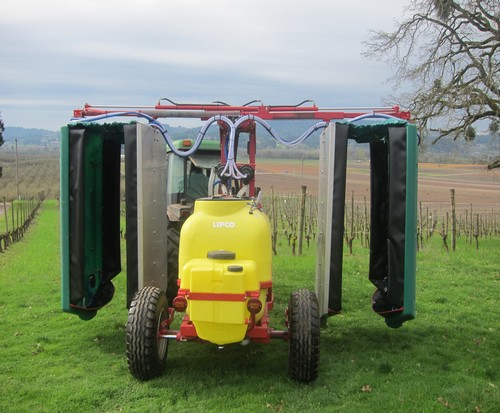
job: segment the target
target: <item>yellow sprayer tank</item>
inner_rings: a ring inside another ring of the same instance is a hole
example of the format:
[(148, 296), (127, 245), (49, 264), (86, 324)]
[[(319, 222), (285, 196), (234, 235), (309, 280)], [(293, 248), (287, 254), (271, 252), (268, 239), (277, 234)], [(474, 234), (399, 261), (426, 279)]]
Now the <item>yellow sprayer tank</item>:
[(204, 198), (196, 201), (194, 211), (184, 224), (181, 231), (179, 255), (180, 292), (184, 293), (188, 300), (187, 312), (200, 338), (221, 345), (243, 341), (251, 318), (247, 306), (247, 301), (251, 298), (259, 298), (262, 304), (262, 310), (255, 316), (257, 323), (265, 312), (267, 291), (271, 286), (272, 266), (271, 232), (268, 217), (261, 211), (255, 208), (248, 199), (226, 198)]

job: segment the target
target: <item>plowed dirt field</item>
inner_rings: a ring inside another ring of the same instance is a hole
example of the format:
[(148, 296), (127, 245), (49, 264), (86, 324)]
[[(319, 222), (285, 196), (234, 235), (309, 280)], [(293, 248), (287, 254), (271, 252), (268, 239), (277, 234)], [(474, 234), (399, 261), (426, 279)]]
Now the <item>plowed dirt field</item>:
[[(420, 163), (418, 174), (418, 198), (423, 204), (437, 208), (450, 206), (450, 189), (455, 189), (457, 208), (468, 208), (472, 203), (475, 208), (500, 210), (500, 170), (488, 171), (484, 165), (448, 165)], [(308, 160), (304, 161), (261, 159), (257, 166), (256, 181), (265, 193), (270, 193), (272, 186), (276, 194), (299, 194), (301, 185), (306, 185), (308, 194), (317, 195), (318, 187), (318, 162)], [(364, 196), (369, 200), (370, 188), (370, 166), (368, 162), (354, 162), (348, 162), (346, 195), (349, 199), (353, 190), (356, 202), (363, 202)]]

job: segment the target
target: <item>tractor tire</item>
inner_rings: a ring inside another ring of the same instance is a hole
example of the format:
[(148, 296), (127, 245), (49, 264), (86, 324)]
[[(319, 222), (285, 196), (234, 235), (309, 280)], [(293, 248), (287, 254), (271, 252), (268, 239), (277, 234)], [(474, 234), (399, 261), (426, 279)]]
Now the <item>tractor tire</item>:
[(305, 289), (295, 290), (291, 295), (288, 308), (289, 342), (289, 374), (292, 379), (300, 382), (307, 383), (316, 379), (318, 375), (319, 363), (319, 348), (320, 326), (319, 305), (315, 293)]
[(165, 292), (155, 287), (145, 287), (137, 292), (130, 306), (126, 330), (126, 347), (128, 364), (130, 373), (139, 380), (148, 380), (161, 375), (164, 369), (167, 356), (168, 346), (168, 340), (158, 338), (161, 322), (168, 318), (168, 313), (167, 300)]

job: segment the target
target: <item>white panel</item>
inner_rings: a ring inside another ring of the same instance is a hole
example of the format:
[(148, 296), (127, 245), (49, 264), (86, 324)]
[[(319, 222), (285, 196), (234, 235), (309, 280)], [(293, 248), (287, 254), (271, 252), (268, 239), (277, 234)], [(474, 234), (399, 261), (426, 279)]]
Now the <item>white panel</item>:
[(329, 125), (320, 136), (320, 155), (319, 178), (318, 213), (317, 263), (316, 268), (316, 292), (319, 303), (320, 316), (324, 316), (328, 314), (329, 285), (330, 273), (331, 234), (332, 222), (332, 208), (334, 181), (334, 141), (335, 129), (334, 125)]
[(137, 215), (138, 237), (138, 288), (140, 289), (146, 286), (157, 286), (165, 291), (167, 287), (167, 227), (166, 204), (166, 145), (162, 136), (157, 130), (142, 124), (137, 124)]

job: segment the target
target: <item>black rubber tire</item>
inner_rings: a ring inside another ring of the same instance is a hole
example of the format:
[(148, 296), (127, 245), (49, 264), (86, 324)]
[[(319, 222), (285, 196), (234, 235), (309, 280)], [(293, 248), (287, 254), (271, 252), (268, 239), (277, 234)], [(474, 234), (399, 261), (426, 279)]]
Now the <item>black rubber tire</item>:
[(129, 310), (126, 331), (126, 344), (128, 364), (130, 373), (139, 380), (148, 380), (161, 375), (165, 367), (168, 349), (168, 339), (158, 339), (160, 323), (164, 320), (168, 318), (168, 313), (167, 300), (165, 292), (155, 287), (145, 287), (137, 292), (132, 302)]
[(289, 334), (289, 374), (292, 379), (300, 382), (307, 383), (316, 379), (318, 375), (319, 363), (319, 349), (320, 327), (319, 307), (316, 294), (306, 289), (295, 290), (291, 295), (288, 308)]

